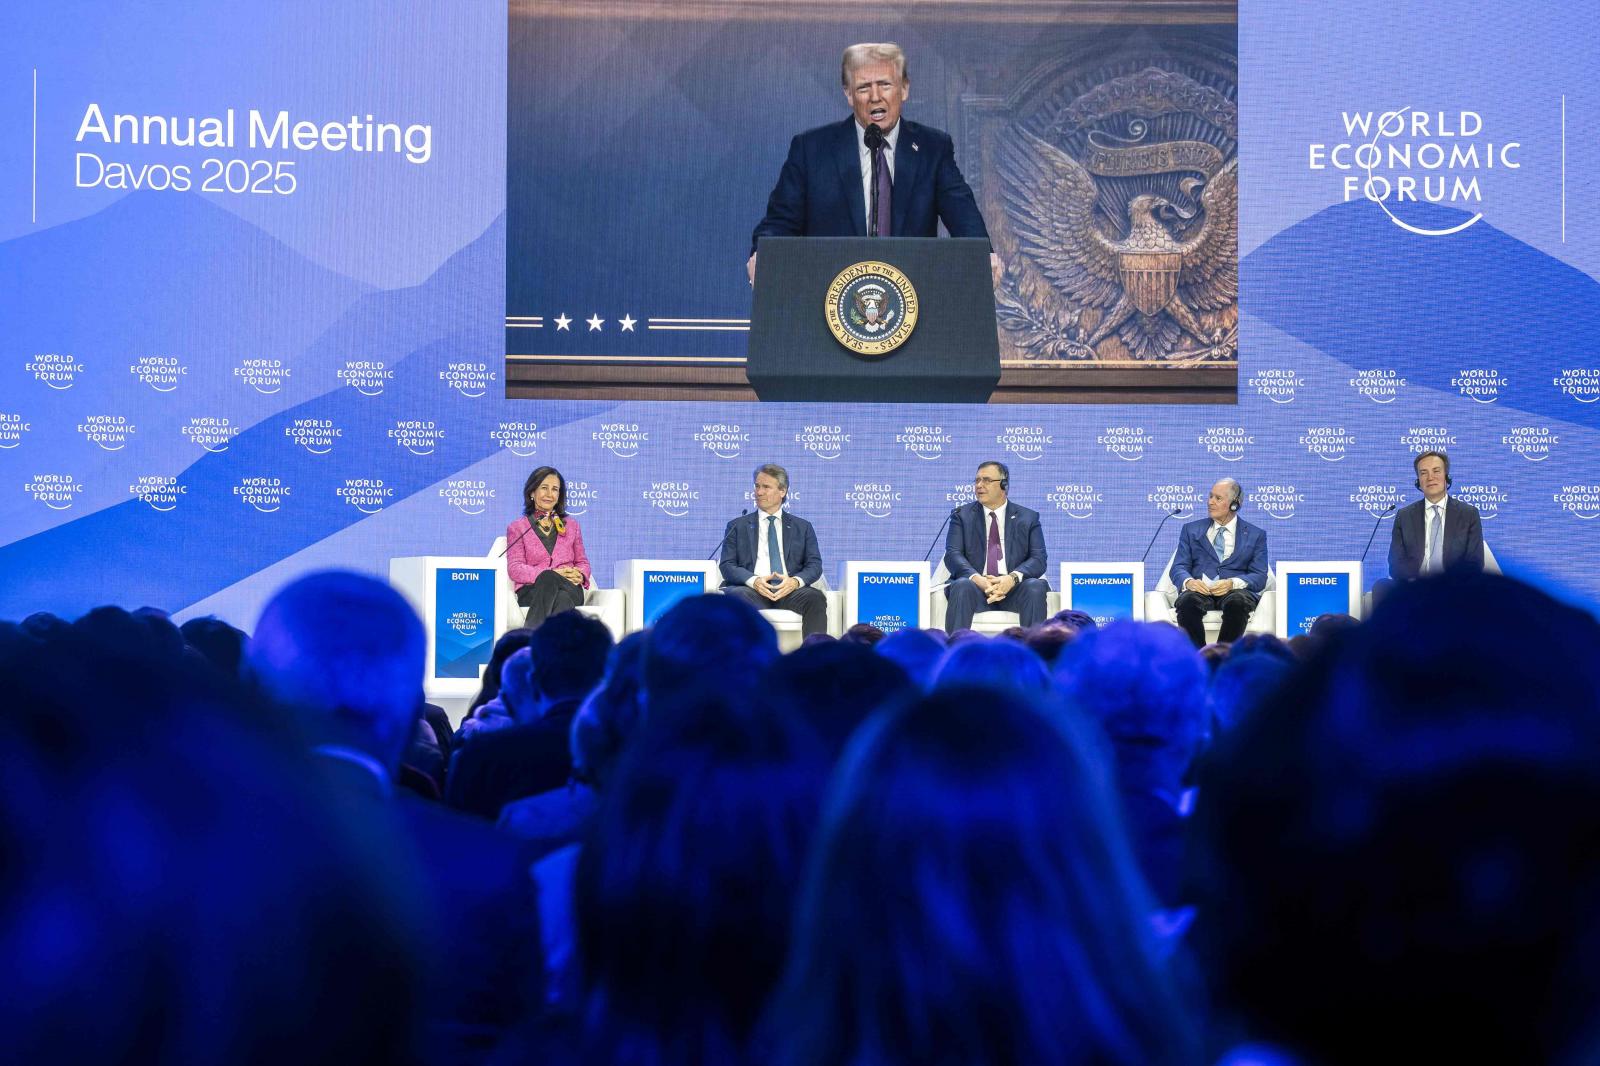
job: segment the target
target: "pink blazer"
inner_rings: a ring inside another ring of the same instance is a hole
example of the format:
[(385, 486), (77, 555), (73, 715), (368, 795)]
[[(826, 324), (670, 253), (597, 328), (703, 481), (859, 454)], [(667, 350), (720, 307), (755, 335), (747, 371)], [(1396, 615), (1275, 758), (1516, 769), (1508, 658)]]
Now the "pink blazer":
[(584, 574), (583, 587), (591, 587), (591, 568), (585, 552), (578, 523), (572, 518), (566, 518), (564, 531), (557, 537), (553, 553), (547, 553), (536, 532), (530, 532), (532, 526), (526, 516), (517, 518), (506, 530), (507, 543), (512, 545), (507, 552), (507, 567), (509, 576), (517, 587), (532, 584), (540, 574), (549, 569), (565, 566), (575, 567)]

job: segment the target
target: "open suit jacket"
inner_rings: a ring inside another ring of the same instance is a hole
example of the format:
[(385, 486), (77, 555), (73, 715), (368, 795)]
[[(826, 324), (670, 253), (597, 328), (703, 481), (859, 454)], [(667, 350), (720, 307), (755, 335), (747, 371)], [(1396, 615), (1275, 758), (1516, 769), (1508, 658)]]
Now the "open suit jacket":
[(517, 588), (531, 584), (546, 570), (566, 566), (576, 567), (584, 576), (584, 587), (589, 587), (592, 581), (591, 566), (586, 556), (578, 523), (571, 517), (564, 518), (564, 531), (556, 537), (553, 553), (547, 552), (537, 533), (531, 532), (531, 523), (526, 516), (517, 519), (507, 527), (507, 572)]
[(1259, 595), (1266, 587), (1269, 565), (1266, 532), (1236, 517), (1234, 521), (1234, 549), (1226, 561), (1220, 561), (1210, 538), (1212, 522), (1209, 517), (1187, 523), (1181, 528), (1177, 551), (1170, 570), (1171, 581), (1181, 593), (1185, 581), (1191, 578), (1242, 579), (1250, 592)]
[[(762, 236), (867, 236), (866, 212), (855, 116), (795, 135), (764, 215), (752, 234), (752, 253)], [(988, 238), (987, 229), (972, 192), (956, 164), (952, 140), (947, 133), (903, 118), (894, 153), (890, 236), (935, 237), (940, 219), (953, 237)]]
[[(1047, 556), (1038, 513), (1009, 501), (1005, 503), (1001, 534), (1007, 573), (1020, 572), (1024, 578), (1043, 578), (1047, 565)], [(947, 534), (945, 564), (952, 580), (965, 579), (983, 571), (986, 561), (988, 535), (985, 510), (979, 502), (973, 501), (959, 507)]]
[[(752, 513), (735, 518), (727, 526), (720, 556), (720, 567), (724, 586), (745, 585), (754, 574), (758, 551), (757, 536), (764, 536), (764, 514), (758, 509)], [(822, 575), (822, 562), (817, 539), (811, 522), (786, 512), (781, 512), (781, 534), (785, 573), (800, 579), (806, 587), (813, 586)]]
[[(1448, 571), (1459, 568), (1481, 571), (1484, 565), (1484, 550), (1480, 515), (1477, 508), (1447, 496), (1441, 550), (1444, 568)], [(1397, 580), (1409, 580), (1420, 576), (1426, 549), (1426, 498), (1403, 507), (1395, 516), (1388, 558), (1390, 576)]]

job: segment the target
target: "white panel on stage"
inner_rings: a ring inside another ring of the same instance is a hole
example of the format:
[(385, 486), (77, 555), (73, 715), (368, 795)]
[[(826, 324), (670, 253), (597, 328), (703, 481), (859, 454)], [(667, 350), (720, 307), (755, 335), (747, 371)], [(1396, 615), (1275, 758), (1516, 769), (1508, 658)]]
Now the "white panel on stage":
[(715, 591), (722, 583), (718, 562), (703, 559), (693, 560), (628, 559), (617, 562), (615, 570), (615, 585), (626, 593), (627, 632), (633, 632), (647, 627), (681, 598)]
[(1103, 626), (1114, 620), (1129, 619), (1142, 622), (1145, 618), (1145, 568), (1143, 562), (1062, 562), (1059, 568), (1059, 591), (1062, 609), (1080, 610), (1090, 615), (1098, 625)]
[(1276, 564), (1277, 587), (1275, 633), (1280, 637), (1287, 638), (1307, 632), (1317, 617), (1329, 613), (1348, 614), (1358, 619), (1362, 617), (1362, 564), (1358, 561), (1281, 561)]
[(390, 582), (417, 610), (426, 631), (427, 651), (424, 692), (429, 699), (470, 698), (479, 690), (483, 670), (498, 638), (505, 630), (505, 620), (510, 594), (502, 575), (505, 563), (480, 556), (423, 556), (390, 559)]

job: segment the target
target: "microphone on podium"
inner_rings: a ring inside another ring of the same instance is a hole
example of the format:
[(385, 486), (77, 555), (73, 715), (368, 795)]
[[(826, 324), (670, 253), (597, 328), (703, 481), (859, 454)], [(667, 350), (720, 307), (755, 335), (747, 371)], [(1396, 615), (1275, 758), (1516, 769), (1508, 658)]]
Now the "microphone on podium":
[(1396, 505), (1391, 503), (1384, 510), (1380, 512), (1376, 520), (1368, 541), (1359, 560), (1364, 563), (1366, 557), (1369, 551), (1378, 529), (1383, 519), (1396, 510)]
[(868, 216), (868, 237), (879, 236), (878, 228), (880, 167), (884, 165), (882, 161), (882, 152), (878, 150), (885, 145), (885, 138), (881, 129), (874, 123), (865, 128), (863, 140), (864, 146), (869, 150), (871, 159), (870, 196)]
[(739, 515), (732, 519), (725, 525), (724, 532), (706, 558), (708, 561), (716, 555), (725, 541), (728, 527), (749, 513), (749, 507), (741, 508)]

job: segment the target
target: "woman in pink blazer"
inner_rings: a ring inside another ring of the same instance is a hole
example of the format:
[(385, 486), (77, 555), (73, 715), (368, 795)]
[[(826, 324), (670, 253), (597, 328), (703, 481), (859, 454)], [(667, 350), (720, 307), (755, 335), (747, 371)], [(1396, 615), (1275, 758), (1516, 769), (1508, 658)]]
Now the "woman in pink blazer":
[(524, 515), (507, 527), (507, 571), (515, 585), (518, 602), (527, 609), (525, 624), (534, 628), (552, 614), (582, 605), (585, 590), (591, 583), (591, 568), (585, 553), (578, 522), (566, 516), (566, 495), (564, 478), (554, 467), (540, 466), (529, 477), (524, 488)]

